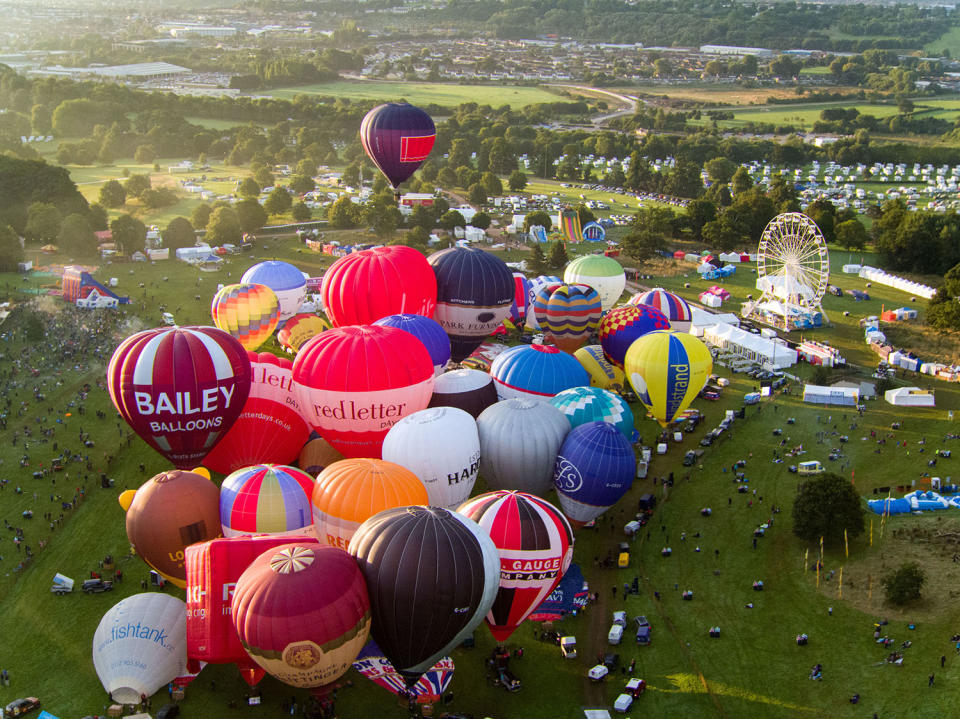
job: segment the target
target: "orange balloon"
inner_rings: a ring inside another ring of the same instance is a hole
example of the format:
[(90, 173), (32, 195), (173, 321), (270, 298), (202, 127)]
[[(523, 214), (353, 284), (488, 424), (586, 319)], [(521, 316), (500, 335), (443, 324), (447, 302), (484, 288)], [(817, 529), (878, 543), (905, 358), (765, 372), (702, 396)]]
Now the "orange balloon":
[(379, 459), (355, 458), (335, 462), (322, 471), (317, 478), (312, 497), (314, 531), (320, 542), (346, 550), (357, 528), (370, 517), (384, 510), (399, 507), (428, 504), (428, 492), (419, 478), (409, 470), (395, 463)]

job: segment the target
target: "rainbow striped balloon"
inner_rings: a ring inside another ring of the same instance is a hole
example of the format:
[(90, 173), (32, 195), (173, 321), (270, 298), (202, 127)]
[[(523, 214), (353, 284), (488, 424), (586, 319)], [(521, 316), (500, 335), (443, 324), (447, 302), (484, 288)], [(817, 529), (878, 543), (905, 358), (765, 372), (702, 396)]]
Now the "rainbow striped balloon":
[(270, 337), (279, 322), (280, 306), (278, 298), (272, 289), (264, 284), (233, 284), (225, 286), (217, 292), (212, 301), (211, 312), (214, 324), (220, 329), (234, 336), (244, 348), (251, 351), (255, 350)]
[(649, 291), (633, 295), (628, 301), (628, 305), (648, 305), (660, 310), (669, 320), (671, 329), (684, 332), (689, 330), (692, 318), (692, 312), (688, 303), (677, 295), (661, 288), (655, 288)]
[(548, 284), (538, 290), (533, 303), (533, 308), (538, 324), (544, 332), (546, 339), (564, 351), (572, 353), (582, 346), (599, 324), (602, 312), (600, 295), (594, 288), (583, 284)]
[(239, 469), (225, 478), (220, 493), (220, 516), (224, 536), (230, 537), (244, 534), (277, 533), (291, 532), (312, 526), (311, 498), (314, 486), (314, 478), (297, 468), (283, 465), (261, 464)]

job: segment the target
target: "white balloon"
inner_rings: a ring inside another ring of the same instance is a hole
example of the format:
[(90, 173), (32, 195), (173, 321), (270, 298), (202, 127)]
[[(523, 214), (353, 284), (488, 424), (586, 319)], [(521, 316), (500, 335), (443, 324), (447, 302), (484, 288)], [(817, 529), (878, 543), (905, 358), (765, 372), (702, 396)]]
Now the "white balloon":
[(92, 649), (94, 667), (101, 682), (114, 701), (123, 704), (137, 704), (143, 695), (150, 696), (177, 677), (185, 674), (187, 661), (186, 622), (186, 604), (180, 599), (161, 593), (140, 593), (121, 600), (104, 615), (94, 635)]
[(414, 473), (423, 483), (427, 489), (430, 505), (453, 509), (469, 497), (477, 477), (480, 461), (480, 442), (476, 423), (472, 416), (464, 410), (452, 407), (432, 407), (411, 414), (397, 422), (388, 432), (383, 443), (382, 458), (400, 465)]

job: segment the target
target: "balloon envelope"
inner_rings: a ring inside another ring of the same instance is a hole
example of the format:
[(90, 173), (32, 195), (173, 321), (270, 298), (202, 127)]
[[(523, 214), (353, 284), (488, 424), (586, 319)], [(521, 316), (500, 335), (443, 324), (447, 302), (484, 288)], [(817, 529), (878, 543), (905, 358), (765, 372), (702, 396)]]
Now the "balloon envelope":
[(536, 330), (541, 330), (533, 306), (536, 297), (539, 291), (544, 287), (550, 285), (558, 286), (564, 282), (560, 277), (550, 275), (541, 275), (529, 280), (527, 303), (526, 325), (529, 329)]
[(588, 384), (589, 377), (585, 369), (575, 358), (550, 345), (535, 344), (512, 347), (501, 353), (493, 362), (490, 373), (494, 380), (499, 398), (504, 399), (527, 396), (546, 399), (565, 389)]
[(415, 685), (411, 688), (407, 686), (404, 677), (400, 675), (390, 662), (383, 654), (376, 642), (371, 639), (364, 647), (352, 665), (355, 670), (378, 685), (397, 695), (408, 697), (412, 693), (419, 703), (433, 704), (441, 700), (453, 678), (455, 668), (453, 658), (443, 657), (421, 676)]
[(632, 440), (636, 431), (634, 425), (634, 416), (627, 402), (617, 395), (606, 390), (590, 387), (576, 387), (559, 393), (548, 401), (566, 415), (572, 427), (595, 421), (605, 421), (615, 426), (628, 440)]
[(638, 398), (662, 426), (666, 426), (687, 408), (703, 387), (711, 374), (713, 365), (710, 351), (702, 341), (692, 335), (685, 333), (664, 331), (652, 333), (643, 337), (631, 346), (626, 355), (626, 372)]
[(626, 380), (623, 370), (610, 363), (604, 355), (602, 345), (590, 345), (577, 349), (573, 356), (580, 362), (587, 371), (590, 377), (590, 385), (596, 387), (619, 393), (623, 391), (626, 386)]
[(626, 280), (624, 268), (616, 259), (602, 255), (589, 254), (580, 257), (570, 262), (564, 270), (564, 282), (569, 283), (585, 284), (592, 287), (599, 293), (603, 310), (610, 310), (618, 301), (626, 286)]
[(295, 353), (310, 339), (325, 330), (330, 329), (330, 324), (323, 318), (314, 314), (302, 313), (291, 316), (277, 333), (277, 340), (284, 348)]
[(628, 349), (637, 339), (652, 331), (669, 329), (669, 322), (664, 314), (652, 306), (646, 305), (637, 306), (628, 305), (613, 310), (605, 315), (599, 324), (599, 335), (605, 358), (617, 367), (623, 368), (625, 355)]
[(601, 316), (600, 296), (594, 288), (578, 284), (545, 285), (537, 293), (533, 305), (539, 326), (543, 331), (547, 340), (566, 352), (573, 352), (585, 343), (591, 334), (598, 326)]
[(470, 495), (477, 477), (480, 461), (480, 443), (475, 419), (465, 411), (449, 407), (437, 407), (419, 411), (402, 419), (389, 430), (383, 444), (383, 458), (407, 468), (422, 481), (427, 490), (430, 505), (454, 509)]
[(220, 329), (229, 333), (237, 339), (246, 350), (255, 350), (272, 335), (278, 324), (280, 308), (277, 296), (268, 286), (261, 284), (233, 284), (225, 286), (214, 295), (211, 306), (211, 314), (215, 325)]
[(306, 281), (302, 272), (293, 265), (283, 261), (271, 260), (258, 263), (246, 270), (241, 279), (241, 283), (258, 283), (268, 286), (277, 296), (280, 307), (279, 317), (280, 321), (285, 321), (295, 315), (306, 296)]
[(530, 303), (529, 297), (530, 281), (523, 273), (517, 272), (513, 272), (514, 284), (515, 289), (512, 303), (509, 312), (509, 317), (517, 327), (521, 327), (527, 316), (527, 309)]
[(675, 294), (660, 288), (655, 288), (649, 291), (635, 294), (628, 300), (628, 304), (635, 305), (647, 305), (652, 306), (659, 310), (668, 318), (671, 329), (678, 331), (685, 332), (689, 330), (692, 320), (692, 312), (688, 303), (683, 299)]
[(396, 314), (387, 316), (377, 320), (374, 324), (384, 326), (394, 327), (408, 332), (421, 341), (428, 351), (434, 366), (435, 375), (441, 374), (449, 361), (451, 354), (450, 339), (441, 325), (432, 318), (414, 314)]
[(433, 147), (436, 136), (435, 126), (429, 115), (418, 107), (405, 103), (387, 103), (371, 109), (365, 116), (361, 124), (360, 135), (363, 147), (369, 157), (388, 179), (394, 188), (412, 175), (428, 157)]
[(458, 369), (437, 376), (429, 406), (433, 407), (442, 406), (460, 408), (477, 418), (481, 412), (498, 400), (494, 380), (488, 373), (473, 369)]
[(297, 468), (274, 464), (260, 464), (237, 470), (225, 478), (221, 488), (219, 501), (221, 522), (224, 536), (229, 537), (245, 534), (266, 534), (294, 532), (312, 526), (312, 513), (310, 501), (314, 487), (314, 477)]
[(613, 505), (630, 489), (636, 470), (636, 459), (630, 443), (616, 427), (605, 422), (599, 421), (581, 425), (571, 430), (564, 442), (557, 458), (554, 481), (564, 513), (573, 523), (581, 525), (593, 520)]
[(344, 459), (343, 455), (335, 449), (325, 440), (319, 436), (315, 436), (302, 447), (297, 463), (299, 467), (311, 475), (316, 476), (332, 463)]

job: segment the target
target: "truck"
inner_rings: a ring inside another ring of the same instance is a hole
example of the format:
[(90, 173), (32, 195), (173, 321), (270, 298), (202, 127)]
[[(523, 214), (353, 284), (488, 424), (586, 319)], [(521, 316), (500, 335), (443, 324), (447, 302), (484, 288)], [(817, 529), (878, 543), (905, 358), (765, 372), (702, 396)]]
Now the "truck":
[(61, 596), (72, 592), (74, 587), (74, 580), (59, 573), (55, 573), (50, 591), (56, 595)]
[(574, 659), (577, 657), (576, 638), (573, 636), (564, 636), (560, 638), (560, 646), (563, 657), (567, 659)]

